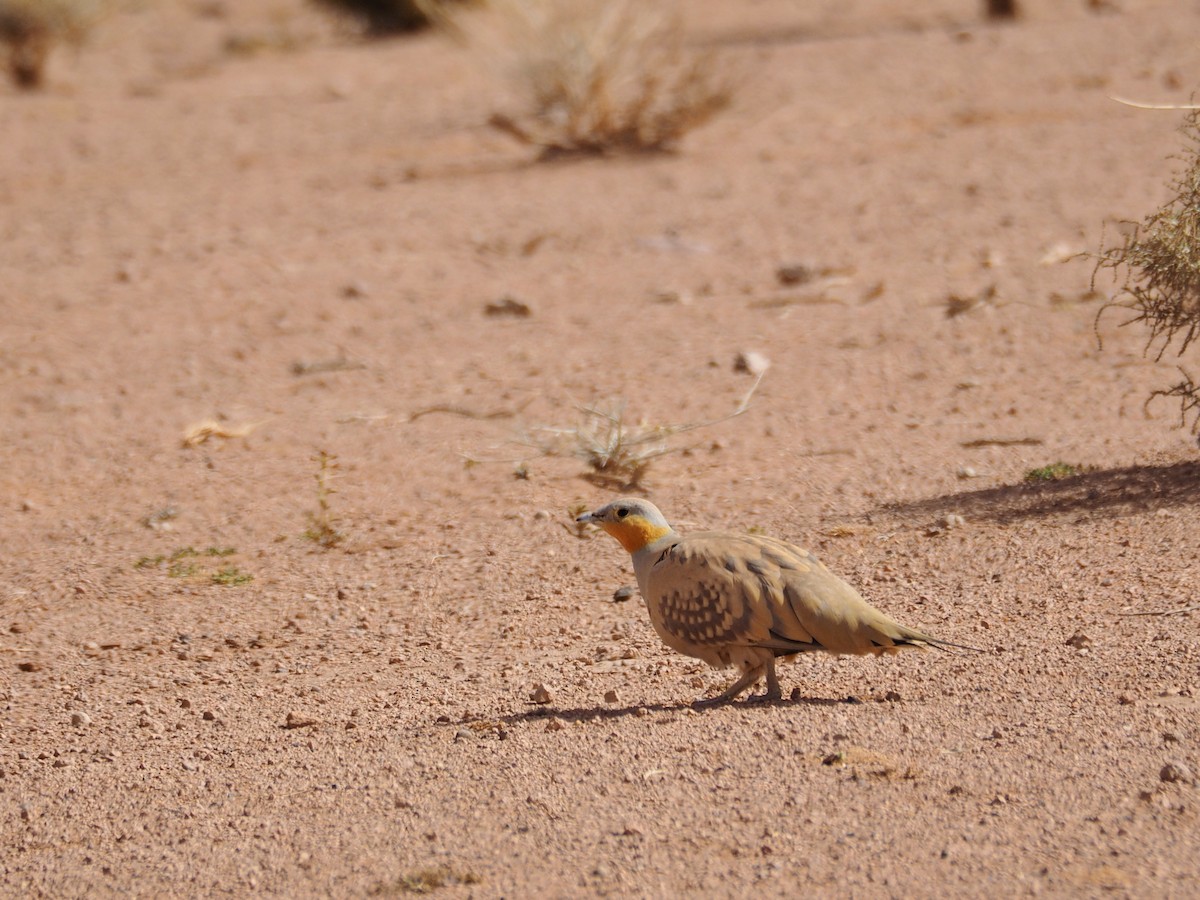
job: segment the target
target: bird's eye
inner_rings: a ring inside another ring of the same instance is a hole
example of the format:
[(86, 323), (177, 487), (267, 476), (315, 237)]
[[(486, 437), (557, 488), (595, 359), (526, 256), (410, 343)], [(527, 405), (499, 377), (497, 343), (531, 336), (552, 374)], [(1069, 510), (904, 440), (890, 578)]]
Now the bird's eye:
[(630, 511), (627, 507), (620, 507), (617, 511), (617, 517), (622, 519), (628, 516)]

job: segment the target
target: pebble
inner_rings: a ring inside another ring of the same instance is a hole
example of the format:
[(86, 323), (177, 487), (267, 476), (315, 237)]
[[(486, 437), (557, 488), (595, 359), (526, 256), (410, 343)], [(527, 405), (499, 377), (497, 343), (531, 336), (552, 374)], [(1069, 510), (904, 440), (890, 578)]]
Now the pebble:
[(546, 722), (545, 731), (550, 732), (561, 731), (564, 727), (563, 722), (557, 718), (551, 718)]
[(294, 712), (289, 712), (286, 717), (284, 728), (293, 729), (314, 726), (318, 724), (316, 719)]
[(505, 295), (495, 301), (489, 302), (484, 307), (485, 316), (510, 316), (520, 318), (526, 318), (532, 315), (532, 309), (527, 303), (511, 295)]
[(623, 602), (629, 600), (634, 596), (636, 590), (637, 589), (630, 585), (625, 585), (620, 587), (613, 593), (613, 602)]
[(1196, 782), (1193, 773), (1187, 765), (1181, 761), (1170, 761), (1165, 764), (1160, 771), (1159, 776), (1161, 781), (1168, 783), (1185, 783), (1192, 784)]
[(803, 264), (787, 264), (778, 267), (775, 274), (778, 282), (784, 286), (794, 286), (803, 284), (813, 280), (816, 276), (814, 269)]
[(89, 715), (83, 712), (74, 712), (71, 716), (71, 723), (73, 726), (82, 727), (87, 726), (91, 724), (91, 719)]
[(609, 704), (618, 703), (618, 696), (616, 690), (608, 690), (604, 695), (604, 701)]
[(551, 702), (553, 698), (549, 690), (542, 683), (536, 683), (529, 696), (530, 701), (537, 704), (547, 704)]

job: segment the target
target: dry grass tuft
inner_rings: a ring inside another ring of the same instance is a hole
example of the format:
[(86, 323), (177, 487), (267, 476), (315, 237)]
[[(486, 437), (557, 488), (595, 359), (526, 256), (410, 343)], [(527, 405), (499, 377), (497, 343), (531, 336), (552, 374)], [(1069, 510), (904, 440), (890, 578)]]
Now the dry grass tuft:
[(624, 400), (613, 401), (607, 405), (579, 406), (581, 420), (574, 426), (541, 426), (533, 429), (519, 442), (535, 449), (545, 456), (572, 456), (584, 462), (589, 469), (583, 477), (602, 487), (620, 490), (638, 489), (651, 463), (659, 457), (689, 449), (673, 443), (672, 439), (678, 435), (709, 427), (741, 415), (749, 408), (750, 401), (761, 380), (761, 374), (733, 412), (712, 420), (672, 425), (631, 424), (626, 418), (626, 404)]
[(50, 51), (56, 43), (65, 42), (75, 44), (81, 43), (104, 12), (107, 5), (106, 0), (0, 0), (0, 42), (8, 46), (8, 68), (14, 85), (30, 91), (42, 85), (45, 63)]
[[(1100, 251), (1093, 278), (1107, 268), (1120, 283), (1117, 294), (1100, 312), (1113, 307), (1129, 310), (1133, 315), (1121, 325), (1142, 322), (1150, 330), (1145, 349), (1148, 355), (1156, 345), (1155, 360), (1160, 360), (1173, 345), (1181, 356), (1200, 335), (1200, 111), (1189, 112), (1182, 130), (1185, 137), (1184, 170), (1170, 185), (1172, 198), (1166, 205), (1133, 227), (1121, 246)], [(1155, 392), (1150, 399), (1158, 396), (1179, 397), (1183, 424), (1191, 414), (1193, 432), (1200, 432), (1200, 389), (1185, 371), (1182, 381), (1170, 388)]]
[(490, 123), (523, 143), (541, 148), (543, 159), (565, 155), (671, 151), (685, 134), (707, 122), (730, 103), (730, 85), (716, 75), (711, 55), (696, 53), (685, 46), (681, 18), (675, 4), (662, 0), (489, 0), (487, 14), (449, 17), (448, 24), (474, 50), (499, 63), (516, 84), (528, 107), (520, 114), (497, 113)]

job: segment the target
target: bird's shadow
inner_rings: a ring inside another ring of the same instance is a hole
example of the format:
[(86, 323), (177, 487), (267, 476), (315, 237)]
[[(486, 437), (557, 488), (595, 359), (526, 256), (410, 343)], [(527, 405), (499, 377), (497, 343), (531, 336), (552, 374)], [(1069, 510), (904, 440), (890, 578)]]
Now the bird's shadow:
[(743, 699), (719, 703), (706, 703), (698, 701), (674, 703), (651, 703), (622, 706), (560, 707), (540, 705), (532, 709), (496, 717), (465, 716), (456, 721), (439, 723), (443, 725), (465, 726), (483, 720), (511, 726), (555, 719), (570, 722), (597, 720), (618, 720), (630, 716), (644, 717), (652, 714), (678, 713), (693, 710), (700, 713), (716, 712), (720, 710), (750, 710), (802, 706), (820, 706), (827, 707), (864, 704), (864, 699), (852, 696), (840, 699), (801, 696), (774, 700)]

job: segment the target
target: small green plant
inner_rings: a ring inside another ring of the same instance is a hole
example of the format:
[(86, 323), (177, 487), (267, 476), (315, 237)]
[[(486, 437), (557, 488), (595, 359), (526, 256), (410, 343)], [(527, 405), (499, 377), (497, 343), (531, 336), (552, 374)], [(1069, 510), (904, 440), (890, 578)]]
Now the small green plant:
[(226, 565), (214, 571), (207, 569), (204, 560), (221, 559), (237, 554), (236, 548), (214, 546), (199, 551), (190, 546), (178, 549), (170, 554), (141, 557), (134, 564), (134, 569), (144, 569), (157, 568), (165, 564), (167, 577), (180, 579), (203, 577), (207, 570), (207, 578), (213, 585), (236, 586), (246, 584), (253, 580), (253, 576), (240, 571), (236, 566)]
[(323, 450), (311, 459), (317, 463), (316, 482), (316, 509), (308, 513), (309, 528), (303, 534), (308, 539), (327, 549), (337, 546), (344, 539), (344, 535), (336, 528), (336, 517), (332, 510), (331, 496), (337, 492), (332, 486), (332, 481), (339, 466), (336, 456)]
[(588, 523), (577, 522), (578, 517), (590, 509), (586, 503), (576, 503), (568, 506), (569, 523), (560, 523), (569, 534), (578, 539), (589, 539), (595, 531)]
[(368, 892), (376, 896), (391, 896), (403, 894), (427, 894), (441, 888), (453, 885), (475, 885), (481, 883), (481, 878), (472, 872), (456, 870), (447, 866), (436, 866), (417, 870), (401, 876), (393, 882), (377, 885)]
[[(1170, 183), (1171, 200), (1139, 224), (1133, 224), (1122, 245), (1103, 249), (1098, 256), (1093, 278), (1107, 268), (1119, 282), (1117, 294), (1101, 309), (1120, 308), (1133, 313), (1122, 325), (1143, 322), (1149, 331), (1144, 352), (1159, 361), (1173, 345), (1180, 357), (1200, 335), (1200, 110), (1193, 109), (1186, 117), (1182, 130), (1184, 137), (1183, 172)], [(1181, 366), (1182, 380), (1171, 387), (1153, 392), (1147, 402), (1161, 396), (1177, 398), (1181, 406), (1181, 424), (1185, 426), (1190, 415), (1193, 433), (1200, 432), (1200, 387)]]
[(247, 573), (242, 572), (235, 566), (223, 566), (211, 575), (213, 584), (232, 586), (238, 586), (246, 584), (253, 580), (253, 576)]
[(1082, 467), (1060, 461), (1038, 468), (1032, 469), (1026, 473), (1024, 480), (1028, 482), (1048, 482), (1057, 481), (1079, 475), (1084, 471)]
[(728, 106), (732, 89), (719, 75), (710, 54), (699, 53), (686, 46), (677, 4), (654, 0), (488, 0), (488, 12), (474, 28), (464, 15), (452, 17), (452, 26), (474, 50), (498, 62), (526, 97), (527, 107), (522, 113), (496, 113), (490, 123), (522, 143), (540, 148), (545, 159), (571, 154), (671, 151), (680, 139)]
[(0, 43), (6, 44), (8, 49), (8, 68), (14, 84), (23, 89), (34, 89), (42, 85), (45, 62), (54, 44), (61, 42), (80, 44), (105, 10), (106, 0), (0, 0)]

